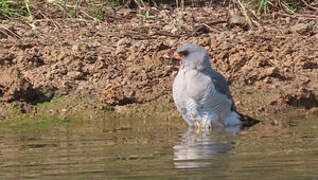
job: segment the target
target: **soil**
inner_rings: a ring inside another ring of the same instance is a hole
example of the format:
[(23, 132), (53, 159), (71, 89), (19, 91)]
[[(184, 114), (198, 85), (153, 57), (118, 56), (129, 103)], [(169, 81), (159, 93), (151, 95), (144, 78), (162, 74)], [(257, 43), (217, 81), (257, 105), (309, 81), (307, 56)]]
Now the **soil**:
[[(204, 7), (188, 8), (181, 12), (169, 7), (161, 9), (152, 8), (149, 13), (155, 17), (140, 17), (135, 10), (118, 7), (107, 7), (105, 13), (107, 17), (107, 21), (99, 21), (87, 19), (71, 19), (53, 16), (47, 19), (37, 19), (33, 23), (17, 20), (11, 20), (1, 25), (0, 30), (0, 88), (1, 110), (0, 119), (9, 117), (8, 108), (11, 104), (18, 105), (22, 112), (34, 114), (40, 111), (37, 107), (39, 103), (48, 102), (57, 95), (61, 97), (80, 92), (98, 97), (95, 106), (100, 106), (102, 110), (117, 110), (130, 104), (136, 105), (149, 104), (153, 107), (153, 102), (160, 101), (172, 105), (171, 86), (179, 66), (171, 62), (171, 56), (178, 46), (187, 43), (197, 44), (206, 48), (210, 53), (212, 68), (222, 73), (231, 85), (231, 89), (239, 111), (251, 115), (284, 112), (300, 108), (306, 110), (318, 108), (318, 36), (317, 19), (312, 16), (297, 16), (287, 15), (282, 12), (274, 12), (268, 17), (263, 17), (257, 20), (261, 27), (250, 27), (242, 14), (234, 13), (223, 7), (208, 8)], [(50, 14), (54, 15), (57, 10), (53, 7)]]

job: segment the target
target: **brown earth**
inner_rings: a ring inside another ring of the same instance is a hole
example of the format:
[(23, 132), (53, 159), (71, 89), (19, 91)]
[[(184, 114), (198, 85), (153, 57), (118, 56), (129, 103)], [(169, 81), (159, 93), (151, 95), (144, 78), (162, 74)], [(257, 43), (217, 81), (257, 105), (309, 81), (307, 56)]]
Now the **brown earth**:
[[(97, 95), (102, 103), (108, 106), (123, 105), (134, 103), (141, 104), (151, 102), (161, 97), (168, 97), (171, 104), (171, 85), (178, 67), (170, 61), (171, 56), (177, 47), (185, 43), (191, 43), (198, 44), (206, 48), (210, 53), (212, 67), (223, 74), (229, 82), (239, 110), (252, 114), (256, 112), (270, 113), (275, 112), (281, 112), (292, 107), (300, 107), (306, 109), (318, 107), (318, 36), (317, 19), (312, 16), (292, 16), (279, 12), (273, 13), (270, 17), (257, 20), (262, 28), (250, 28), (244, 16), (231, 13), (225, 8), (188, 8), (183, 11), (178, 12), (172, 9), (153, 9), (149, 12), (155, 18), (139, 17), (133, 9), (115, 8), (107, 8), (106, 15), (109, 19), (105, 22), (83, 19), (69, 19), (58, 17), (53, 17), (46, 19), (35, 20), (33, 24), (14, 20), (4, 23), (0, 29), (0, 98), (2, 102), (2, 110), (6, 108), (8, 102), (19, 102), (33, 106), (40, 102), (49, 101), (57, 90), (63, 89), (66, 93), (81, 92)], [(254, 105), (262, 100), (262, 104)]]

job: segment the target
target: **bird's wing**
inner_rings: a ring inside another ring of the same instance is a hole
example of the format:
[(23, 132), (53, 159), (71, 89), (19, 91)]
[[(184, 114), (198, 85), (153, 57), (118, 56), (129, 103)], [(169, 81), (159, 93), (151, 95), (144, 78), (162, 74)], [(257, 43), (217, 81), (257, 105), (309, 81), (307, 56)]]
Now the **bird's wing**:
[(232, 95), (231, 95), (229, 87), (226, 80), (223, 75), (211, 69), (209, 69), (206, 73), (212, 80), (214, 84), (216, 90), (221, 93), (225, 95), (232, 101), (232, 105), (231, 109), (233, 110), (237, 109), (235, 107), (235, 105), (232, 99)]

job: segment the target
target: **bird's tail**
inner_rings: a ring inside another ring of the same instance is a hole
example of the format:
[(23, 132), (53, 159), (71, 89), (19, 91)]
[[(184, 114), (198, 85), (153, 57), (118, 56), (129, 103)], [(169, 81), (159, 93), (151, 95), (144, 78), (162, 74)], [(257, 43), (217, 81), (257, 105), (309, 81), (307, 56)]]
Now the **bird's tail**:
[(240, 120), (242, 124), (242, 128), (247, 128), (252, 126), (262, 121), (253, 118), (247, 115), (242, 114), (238, 112), (235, 112), (240, 116), (239, 119)]

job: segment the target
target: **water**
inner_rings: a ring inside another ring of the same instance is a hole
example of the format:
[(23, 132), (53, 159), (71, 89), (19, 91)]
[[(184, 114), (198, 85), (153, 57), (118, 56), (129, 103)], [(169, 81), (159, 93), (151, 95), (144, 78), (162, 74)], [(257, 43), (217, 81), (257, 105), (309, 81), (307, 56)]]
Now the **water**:
[[(181, 121), (170, 123), (153, 123), (142, 121), (130, 124), (119, 120), (111, 126), (105, 122), (116, 122), (108, 119), (84, 122), (79, 125), (69, 125), (61, 126), (55, 130), (41, 131), (29, 131), (17, 130), (0, 134), (0, 179), (26, 179), (30, 178), (39, 179), (254, 179), (318, 179), (318, 117), (307, 118), (302, 116), (280, 121), (282, 127), (267, 125), (256, 125), (260, 128), (241, 131), (239, 136), (235, 135), (238, 129), (218, 129), (212, 132), (186, 129)], [(270, 134), (265, 128), (274, 129)], [(285, 127), (284, 122), (294, 125)], [(264, 133), (264, 137), (255, 135)]]

